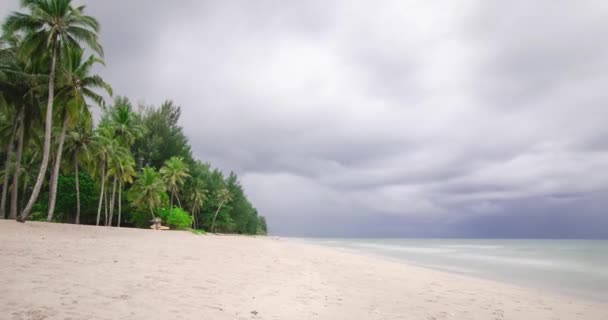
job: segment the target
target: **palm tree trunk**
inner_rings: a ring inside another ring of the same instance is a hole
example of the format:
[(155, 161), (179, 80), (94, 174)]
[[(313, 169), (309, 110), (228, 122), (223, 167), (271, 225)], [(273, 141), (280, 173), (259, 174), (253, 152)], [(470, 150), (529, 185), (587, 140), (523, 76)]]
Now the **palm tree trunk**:
[(101, 185), (101, 190), (99, 198), (98, 212), (97, 213), (96, 225), (99, 226), (100, 220), (101, 208), (102, 208), (104, 192), (105, 184), (105, 161), (102, 165)]
[(211, 228), (211, 232), (214, 232), (214, 228), (216, 219), (218, 214), (220, 210), (223, 205), (223, 203), (220, 203), (220, 204), (214, 215), (212, 222)]
[(106, 191), (104, 202), (104, 214), (105, 212), (104, 219), (104, 223), (107, 227), (108, 223), (108, 192)]
[(2, 190), (2, 197), (0, 203), (0, 219), (4, 219), (6, 212), (6, 202), (9, 184), (10, 174), (10, 168), (12, 153), (13, 153), (14, 143), (17, 127), (19, 120), (17, 120), (14, 124), (11, 130), (11, 136), (7, 148), (7, 157), (5, 163), (4, 178)]
[(21, 160), (23, 152), (24, 136), (25, 131), (24, 124), (24, 119), (25, 118), (21, 117), (19, 127), (20, 125), (17, 146), (17, 152), (15, 158), (15, 166), (14, 170), (12, 187), (11, 196), (11, 204), (9, 216), (10, 219), (17, 219), (18, 203), (18, 195), (19, 191), (18, 186), (19, 181), (20, 173)]
[(196, 213), (193, 212), (193, 226), (195, 230), (198, 226), (198, 222), (197, 219), (198, 209)]
[(79, 179), (79, 173), (78, 160), (77, 153), (78, 152), (74, 153), (74, 164), (75, 180), (76, 200), (76, 214), (75, 223), (78, 224), (80, 223), (80, 200)]
[(48, 165), (51, 145), (52, 122), (55, 84), (55, 72), (57, 56), (57, 38), (53, 39), (49, 80), (48, 94), (48, 98), (46, 111), (45, 128), (43, 155), (38, 175), (31, 196), (18, 221), (23, 222), (28, 218), (37, 199), (41, 190), (45, 178)]
[(56, 153), (56, 158), (54, 164), (53, 170), (51, 175), (52, 179), (49, 194), (50, 192), (49, 206), (48, 210), (47, 221), (52, 221), (56, 202), (57, 190), (58, 179), (61, 162), (63, 147), (65, 140), (69, 117), (66, 115), (64, 120), (59, 138), (59, 142)]
[(111, 226), (112, 225), (114, 209), (115, 205), (115, 199), (117, 182), (117, 178), (118, 177), (114, 176), (113, 186), (112, 191), (110, 203), (109, 215), (109, 219), (107, 222), (107, 226)]
[(121, 208), (122, 196), (121, 198), (122, 192), (122, 180), (119, 180), (118, 200), (118, 216), (117, 227), (120, 227), (121, 225)]
[(170, 203), (170, 209), (171, 209), (173, 208), (173, 204), (174, 194), (175, 193), (171, 192)]
[(176, 197), (178, 204), (179, 208), (182, 209), (181, 202), (180, 202), (178, 194), (176, 193), (175, 197)]

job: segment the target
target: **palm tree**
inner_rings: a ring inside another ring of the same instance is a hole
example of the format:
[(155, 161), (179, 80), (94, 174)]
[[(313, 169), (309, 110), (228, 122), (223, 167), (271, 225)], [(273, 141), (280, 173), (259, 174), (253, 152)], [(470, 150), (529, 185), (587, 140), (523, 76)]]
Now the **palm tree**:
[(121, 167), (121, 171), (119, 172), (118, 203), (118, 216), (117, 227), (120, 227), (121, 223), (122, 199), (122, 193), (123, 183), (133, 183), (133, 177), (136, 175), (135, 170), (135, 162), (132, 156), (129, 155), (129, 157), (124, 158)]
[(48, 89), (43, 150), (42, 160), (34, 188), (27, 204), (18, 220), (23, 222), (30, 214), (33, 206), (39, 195), (47, 169), (50, 155), (55, 85), (56, 62), (58, 57), (67, 51), (68, 47), (80, 47), (80, 42), (86, 42), (90, 48), (103, 56), (103, 51), (97, 40), (99, 27), (98, 23), (93, 17), (82, 14), (85, 6), (73, 7), (70, 0), (21, 0), (21, 6), (26, 9), (28, 13), (15, 12), (8, 17), (3, 27), (8, 34), (23, 32), (25, 36), (20, 52), (21, 56), (40, 56), (50, 59), (49, 67)]
[(74, 168), (76, 199), (76, 214), (75, 223), (80, 224), (80, 200), (79, 177), (79, 168), (81, 159), (89, 162), (92, 158), (92, 146), (94, 137), (91, 130), (91, 122), (81, 120), (75, 129), (68, 133), (66, 143), (66, 151), (70, 156)]
[(170, 207), (173, 208), (173, 201), (174, 197), (177, 199), (179, 207), (181, 208), (181, 204), (178, 196), (179, 190), (184, 183), (187, 178), (190, 177), (188, 168), (181, 157), (176, 157), (174, 156), (165, 162), (165, 165), (160, 169), (160, 173), (167, 186), (171, 195)]
[[(12, 150), (14, 138), (17, 142), (17, 149), (14, 159), (11, 159), (9, 151), (8, 160), (14, 160), (11, 199), (11, 206), (9, 217), (14, 220), (17, 216), (18, 184), (21, 171), (20, 168), (24, 146), (31, 136), (33, 131), (38, 128), (37, 121), (40, 115), (39, 103), (41, 99), (40, 94), (45, 90), (48, 79), (44, 66), (28, 58), (23, 58), (18, 55), (19, 48), (23, 47), (23, 41), (21, 37), (15, 34), (11, 35), (4, 34), (0, 40), (0, 90), (4, 107), (8, 109), (5, 115), (10, 116), (13, 124), (12, 128), (16, 130), (10, 139), (4, 134), (9, 147), (8, 151)], [(8, 181), (9, 175), (5, 175), (4, 190), (8, 190)], [(5, 171), (9, 173), (10, 161), (6, 165)], [(6, 200), (4, 192), (2, 200)], [(2, 205), (3, 211), (6, 206)]]
[(57, 185), (62, 155), (63, 147), (68, 126), (70, 122), (74, 123), (78, 121), (80, 117), (90, 118), (91, 116), (86, 100), (87, 98), (93, 101), (99, 106), (103, 108), (105, 104), (103, 97), (95, 92), (95, 89), (103, 89), (110, 95), (112, 95), (112, 89), (99, 75), (90, 75), (91, 69), (95, 63), (99, 63), (103, 64), (103, 61), (91, 55), (87, 60), (83, 61), (83, 50), (79, 48), (69, 48), (66, 54), (69, 58), (64, 60), (64, 67), (59, 73), (59, 82), (62, 86), (57, 95), (57, 100), (64, 102), (64, 107), (60, 114), (63, 119), (63, 123), (59, 137), (58, 146), (50, 183), (48, 212), (47, 221), (51, 221), (53, 217), (57, 192)]
[(106, 172), (106, 168), (108, 160), (113, 152), (113, 142), (114, 140), (110, 129), (108, 126), (100, 125), (95, 132), (94, 141), (95, 156), (98, 161), (101, 168), (100, 172), (101, 190), (100, 192), (98, 209), (96, 221), (96, 225), (99, 225), (102, 205), (103, 203), (105, 187), (105, 182), (107, 177)]
[(109, 116), (109, 122), (114, 131), (115, 136), (120, 140), (121, 144), (127, 147), (131, 147), (137, 138), (139, 138), (144, 134), (145, 128), (137, 120), (137, 115), (132, 110), (131, 104), (127, 98), (123, 97), (116, 97), (114, 107)]
[(112, 146), (113, 152), (108, 160), (108, 171), (107, 173), (108, 177), (113, 177), (113, 181), (109, 209), (109, 219), (106, 220), (106, 225), (111, 227), (113, 219), (115, 204), (116, 188), (119, 187), (119, 206), (121, 201), (120, 196), (123, 180), (132, 181), (132, 177), (131, 173), (134, 173), (134, 161), (128, 149), (121, 146), (114, 138)]
[(214, 232), (215, 222), (218, 214), (222, 207), (222, 206), (231, 201), (232, 201), (233, 197), (229, 190), (226, 188), (222, 188), (217, 192), (216, 196), (216, 200), (219, 204), (213, 218), (211, 228), (211, 232)]
[(3, 138), (2, 140), (6, 141), (6, 149), (7, 147), (6, 155), (2, 192), (0, 203), (0, 219), (4, 219), (5, 217), (6, 202), (9, 185), (11, 163), (15, 137), (17, 129), (17, 124), (19, 123), (19, 119), (16, 119), (12, 125), (9, 117), (8, 112), (2, 114), (2, 119), (0, 126), (0, 133)]
[(195, 179), (192, 183), (190, 192), (189, 197), (189, 201), (191, 205), (190, 210), (193, 217), (192, 221), (193, 223), (193, 228), (196, 229), (197, 225), (197, 216), (204, 203), (207, 199), (207, 195), (208, 191), (204, 188), (203, 181), (199, 179)]
[(155, 217), (154, 210), (161, 205), (162, 195), (166, 190), (166, 188), (159, 174), (155, 169), (146, 166), (140, 174), (130, 190), (132, 201), (135, 206), (148, 209), (151, 213), (153, 220)]

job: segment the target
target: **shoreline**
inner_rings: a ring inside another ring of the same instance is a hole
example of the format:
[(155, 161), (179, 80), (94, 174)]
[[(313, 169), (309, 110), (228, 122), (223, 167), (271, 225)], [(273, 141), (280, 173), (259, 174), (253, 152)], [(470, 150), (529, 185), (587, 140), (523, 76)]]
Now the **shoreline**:
[(209, 318), (214, 319), (513, 319), (608, 319), (608, 304), (583, 300), (487, 280), (354, 253), (345, 252), (316, 244), (294, 243), (286, 238), (198, 235), (188, 232), (174, 232), (30, 222), (23, 224), (0, 219), (0, 287), (5, 289), (0, 305), (9, 319), (107, 319), (126, 318), (139, 319), (162, 318), (187, 319)]
[[(314, 245), (335, 250), (340, 252), (368, 257), (394, 263), (402, 264), (411, 267), (421, 268), (435, 272), (439, 272), (492, 282), (502, 285), (512, 286), (522, 289), (527, 289), (542, 294), (556, 295), (566, 299), (576, 299), (598, 303), (608, 303), (608, 296), (600, 296), (591, 292), (574, 288), (562, 289), (555, 284), (539, 283), (532, 283), (521, 280), (516, 281), (508, 280), (503, 277), (486, 273), (477, 273), (471, 269), (460, 268), (453, 266), (448, 267), (437, 264), (428, 264), (403, 258), (380, 252), (375, 252), (372, 250), (366, 250), (360, 247), (349, 247), (340, 245), (324, 244), (315, 240), (314, 238), (295, 238), (283, 237), (298, 243)], [(491, 240), (524, 241), (533, 240), (550, 241), (553, 239), (488, 239)], [(427, 240), (489, 240), (476, 238), (466, 239), (458, 238), (454, 239), (448, 238), (437, 239), (433, 238)], [(573, 239), (576, 241), (606, 241), (606, 239)], [(419, 241), (428, 239), (397, 239), (391, 238), (391, 240), (412, 240)], [(348, 239), (335, 238), (338, 240), (350, 240)]]

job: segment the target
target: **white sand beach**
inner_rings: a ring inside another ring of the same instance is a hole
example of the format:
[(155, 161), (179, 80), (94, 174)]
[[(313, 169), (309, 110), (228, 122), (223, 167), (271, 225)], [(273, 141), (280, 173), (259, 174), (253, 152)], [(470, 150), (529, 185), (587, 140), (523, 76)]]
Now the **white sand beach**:
[(582, 300), (565, 296), (411, 266), (375, 258), (342, 252), (327, 248), (262, 237), (196, 235), (189, 232), (160, 231), (29, 222), (25, 224), (0, 220), (0, 319), (485, 319), (608, 319), (608, 304)]

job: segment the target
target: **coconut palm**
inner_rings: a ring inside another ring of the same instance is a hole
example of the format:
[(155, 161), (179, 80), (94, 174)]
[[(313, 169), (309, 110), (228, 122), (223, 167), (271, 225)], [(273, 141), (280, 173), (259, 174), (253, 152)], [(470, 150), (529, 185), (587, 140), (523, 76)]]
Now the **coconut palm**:
[(14, 149), (14, 142), (17, 129), (17, 125), (19, 122), (19, 120), (15, 121), (11, 121), (13, 117), (7, 112), (3, 112), (0, 118), (0, 135), (2, 138), (2, 142), (6, 141), (6, 154), (5, 167), (3, 173), (4, 177), (3, 178), (2, 193), (0, 203), (0, 219), (4, 219), (5, 217), (6, 202), (9, 185), (10, 173), (13, 149)]
[(181, 208), (181, 205), (178, 194), (179, 194), (179, 190), (184, 183), (186, 179), (190, 177), (188, 168), (181, 157), (176, 157), (174, 156), (165, 162), (165, 165), (160, 169), (160, 173), (171, 195), (170, 200), (170, 205), (173, 209), (173, 198), (177, 199), (179, 207)]
[[(2, 98), (0, 102), (6, 110), (5, 115), (9, 117), (13, 130), (10, 138), (3, 134), (3, 141), (7, 141), (8, 154), (5, 171), (10, 174), (10, 161), (13, 161), (13, 176), (11, 198), (11, 207), (9, 218), (15, 219), (17, 215), (18, 184), (19, 180), (21, 160), (24, 146), (32, 135), (32, 131), (37, 129), (37, 122), (40, 116), (39, 102), (46, 87), (48, 76), (43, 74), (47, 71), (40, 63), (19, 57), (18, 50), (24, 44), (20, 36), (14, 35), (4, 35), (0, 40), (0, 90)], [(1, 209), (5, 209), (6, 194), (4, 192), (8, 190), (8, 184), (9, 174), (5, 176)], [(14, 159), (10, 158), (16, 139), (17, 147)]]
[(102, 55), (103, 51), (98, 42), (97, 33), (99, 29), (98, 22), (92, 17), (83, 14), (84, 6), (76, 7), (72, 6), (71, 0), (21, 0), (21, 5), (28, 13), (15, 12), (8, 17), (3, 26), (4, 30), (9, 34), (22, 32), (25, 36), (19, 54), (24, 57), (32, 57), (37, 56), (49, 59), (49, 68), (48, 89), (43, 150), (42, 159), (39, 172), (29, 200), (18, 221), (25, 221), (30, 214), (33, 206), (39, 195), (47, 169), (50, 155), (55, 85), (56, 62), (58, 57), (67, 52), (69, 47), (80, 47), (80, 43), (85, 43), (93, 50)]
[(149, 210), (154, 220), (155, 217), (154, 210), (160, 206), (162, 202), (162, 194), (167, 190), (158, 172), (154, 168), (146, 167), (142, 171), (138, 176), (130, 190), (132, 202), (136, 207), (144, 208)]
[(135, 162), (132, 156), (129, 155), (129, 157), (123, 158), (123, 162), (120, 167), (120, 171), (118, 172), (119, 176), (118, 181), (119, 181), (118, 188), (118, 216), (117, 227), (120, 227), (121, 223), (122, 201), (122, 191), (124, 183), (133, 183), (133, 179), (136, 175), (135, 168)]
[(145, 129), (137, 120), (137, 115), (132, 110), (131, 104), (127, 98), (123, 97), (116, 97), (114, 107), (109, 115), (109, 122), (113, 129), (116, 137), (125, 147), (131, 147), (136, 139), (141, 137), (144, 133)]
[(192, 220), (193, 224), (193, 228), (197, 229), (197, 216), (204, 203), (207, 201), (207, 195), (208, 191), (204, 187), (203, 181), (200, 179), (195, 179), (192, 183), (191, 188), (188, 199), (190, 203), (190, 210), (193, 218)]
[(214, 215), (212, 222), (211, 228), (211, 232), (214, 232), (215, 222), (218, 214), (222, 207), (227, 203), (231, 201), (232, 201), (233, 197), (229, 190), (226, 188), (221, 188), (217, 193), (215, 198), (218, 203), (218, 207)]
[(100, 125), (95, 132), (93, 144), (95, 151), (95, 157), (98, 162), (98, 166), (100, 167), (100, 176), (101, 186), (97, 216), (96, 221), (96, 225), (99, 225), (101, 210), (104, 198), (105, 184), (107, 176), (106, 172), (108, 159), (110, 158), (113, 152), (115, 139), (114, 139), (110, 128), (106, 125)]
[(68, 133), (66, 140), (66, 151), (71, 159), (74, 170), (75, 180), (76, 202), (76, 214), (75, 223), (80, 224), (80, 213), (81, 209), (80, 204), (79, 173), (80, 162), (83, 160), (87, 163), (91, 162), (93, 151), (93, 141), (94, 137), (91, 129), (91, 125), (87, 118), (85, 121), (81, 120), (76, 127)]
[(106, 225), (111, 226), (113, 220), (116, 196), (116, 190), (119, 186), (119, 205), (120, 207), (122, 183), (124, 179), (128, 182), (132, 182), (132, 177), (134, 174), (134, 162), (133, 158), (128, 150), (113, 140), (113, 152), (108, 160), (108, 169), (107, 176), (113, 178), (112, 189), (109, 207), (109, 219), (106, 220)]
[(64, 143), (68, 127), (70, 123), (75, 123), (81, 118), (91, 118), (90, 109), (87, 103), (86, 99), (93, 101), (99, 106), (103, 108), (105, 104), (103, 97), (94, 91), (97, 89), (104, 89), (110, 96), (112, 93), (112, 89), (99, 75), (91, 75), (91, 68), (97, 63), (103, 64), (103, 61), (91, 55), (87, 59), (83, 61), (83, 50), (79, 48), (68, 48), (62, 69), (58, 73), (58, 84), (62, 85), (57, 95), (57, 100), (62, 102), (63, 107), (58, 114), (63, 118), (63, 122), (58, 140), (58, 145), (56, 153), (56, 157), (51, 175), (47, 221), (51, 221), (53, 217), (57, 192), (57, 185)]

